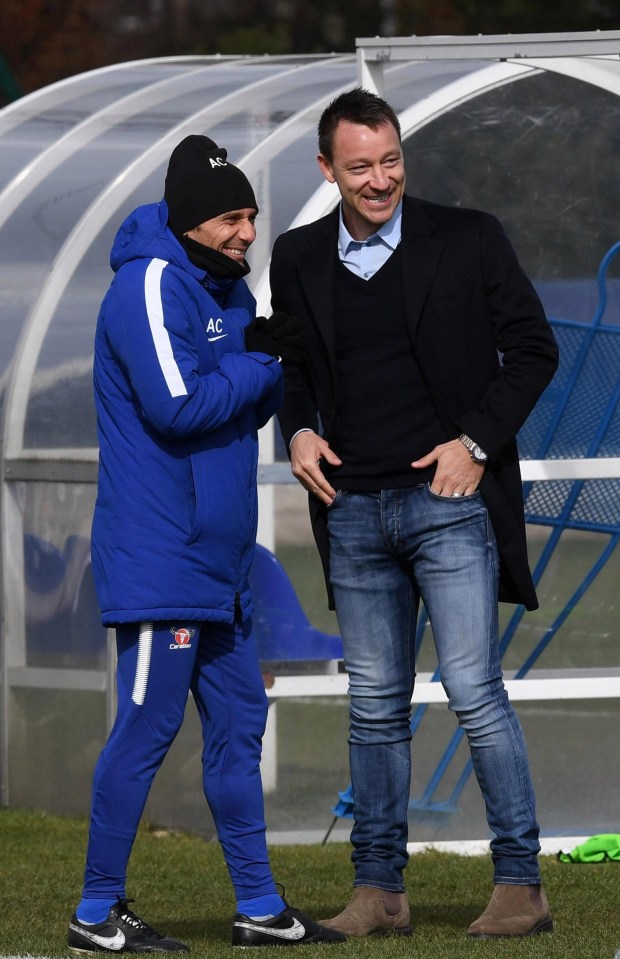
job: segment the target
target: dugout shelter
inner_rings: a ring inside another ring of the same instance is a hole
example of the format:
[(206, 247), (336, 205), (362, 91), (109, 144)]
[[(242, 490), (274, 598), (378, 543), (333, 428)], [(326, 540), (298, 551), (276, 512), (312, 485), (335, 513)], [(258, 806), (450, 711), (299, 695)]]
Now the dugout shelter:
[[(0, 641), (0, 804), (82, 815), (88, 812), (91, 772), (114, 715), (114, 645), (99, 623), (90, 567), (90, 525), (95, 494), (97, 451), (91, 378), (93, 336), (98, 307), (110, 281), (109, 252), (117, 225), (134, 206), (160, 198), (169, 152), (188, 133), (206, 133), (229, 151), (254, 184), (260, 208), (249, 280), (262, 313), (269, 311), (268, 265), (271, 246), (280, 232), (329, 212), (337, 201), (336, 189), (322, 180), (316, 162), (316, 127), (321, 111), (336, 94), (359, 83), (384, 95), (400, 115), (409, 191), (434, 201), (486, 209), (500, 217), (556, 328), (563, 358), (560, 371), (522, 433), (520, 442), (530, 551), (542, 606), (533, 614), (502, 608), (505, 670), (528, 740), (543, 832), (559, 849), (564, 837), (616, 831), (620, 752), (612, 749), (620, 719), (620, 631), (616, 612), (620, 562), (620, 377), (620, 33), (359, 39), (356, 53), (337, 55), (166, 58), (122, 63), (69, 78), (17, 100), (0, 111), (0, 473), (2, 626)], [(268, 827), (272, 840), (321, 839), (348, 779), (346, 677), (339, 663), (336, 621), (327, 611), (303, 493), (293, 479), (276, 429), (270, 424), (261, 435), (259, 540), (293, 590), (290, 610), (279, 608), (269, 588), (273, 567), (260, 574), (258, 629), (297, 616), (284, 648), (265, 647), (265, 679), (272, 705), (263, 761)], [(420, 842), (478, 840), (488, 836), (482, 805), (437, 677), (429, 625), (421, 620), (414, 713), (414, 781), (411, 802), (412, 838)], [(151, 792), (146, 816), (159, 824), (212, 833), (201, 792), (199, 725), (190, 715)], [(348, 835), (346, 793), (331, 837)]]

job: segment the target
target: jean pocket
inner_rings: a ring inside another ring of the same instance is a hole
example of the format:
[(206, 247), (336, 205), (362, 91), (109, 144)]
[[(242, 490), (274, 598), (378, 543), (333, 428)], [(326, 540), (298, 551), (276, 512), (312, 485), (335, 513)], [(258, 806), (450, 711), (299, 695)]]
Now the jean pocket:
[(332, 510), (339, 502), (342, 502), (343, 497), (347, 496), (347, 490), (338, 489), (340, 490), (336, 490), (336, 494), (333, 500), (326, 507), (328, 510)]
[(476, 489), (473, 493), (467, 494), (460, 494), (457, 496), (451, 495), (445, 495), (434, 492), (431, 487), (431, 483), (430, 482), (426, 484), (426, 488), (430, 496), (437, 500), (448, 502), (448, 501), (456, 503), (459, 501), (470, 501), (481, 496), (480, 491)]

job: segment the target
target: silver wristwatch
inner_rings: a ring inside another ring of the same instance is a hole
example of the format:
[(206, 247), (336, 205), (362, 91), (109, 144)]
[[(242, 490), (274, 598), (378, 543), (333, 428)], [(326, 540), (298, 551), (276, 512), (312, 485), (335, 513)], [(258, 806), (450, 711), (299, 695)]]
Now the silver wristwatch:
[(469, 452), (473, 462), (479, 465), (485, 464), (488, 458), (487, 454), (482, 449), (475, 441), (465, 434), (461, 434), (459, 437), (460, 442), (466, 447)]

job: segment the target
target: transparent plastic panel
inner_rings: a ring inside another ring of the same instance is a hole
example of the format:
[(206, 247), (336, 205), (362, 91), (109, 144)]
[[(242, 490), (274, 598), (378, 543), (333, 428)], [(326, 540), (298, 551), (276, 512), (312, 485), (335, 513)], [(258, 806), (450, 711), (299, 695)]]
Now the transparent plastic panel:
[[(16, 330), (30, 314), (48, 276), (48, 263), (56, 256), (91, 202), (129, 165), (181, 121), (208, 108), (208, 119), (196, 121), (196, 127), (228, 147), (230, 158), (238, 162), (292, 117), (298, 117), (292, 134), (266, 148), (264, 162), (259, 158), (254, 178), (261, 208), (258, 239), (250, 257), (253, 270), (248, 282), (252, 288), (267, 267), (273, 241), (289, 224), (322, 181), (316, 162), (316, 128), (323, 104), (337, 91), (355, 83), (354, 59), (276, 63), (226, 62), (221, 68), (188, 66), (186, 75), (178, 70), (166, 82), (144, 89), (133, 106), (107, 110), (110, 116), (100, 131), (54, 168), (24, 201), (0, 233), (7, 276), (6, 320)], [(121, 193), (117, 209), (111, 200), (109, 218), (98, 230), (80, 260), (55, 313), (39, 355), (27, 417), (24, 441), (26, 448), (94, 446), (94, 423), (88, 364), (92, 349), (92, 335), (99, 304), (111, 277), (107, 263), (113, 235), (124, 215), (137, 205), (162, 197), (166, 157), (154, 172), (145, 171), (143, 183), (127, 197)], [(424, 94), (441, 83), (474, 67), (450, 64), (407, 67), (414, 80), (408, 84), (402, 67), (387, 71), (402, 99)], [(226, 96), (240, 89), (249, 91), (242, 103), (226, 101)], [(155, 67), (146, 75), (158, 77)], [(59, 393), (54, 401), (54, 383)]]
[[(599, 533), (588, 530), (564, 529), (556, 541), (556, 531), (542, 526), (528, 526), (528, 543), (530, 560), (537, 583), (539, 609), (523, 614), (523, 608), (500, 604), (501, 619), (505, 650), (503, 660), (505, 670), (518, 670), (520, 675), (528, 675), (531, 670), (547, 670), (586, 669), (598, 674), (620, 669), (620, 632), (617, 614), (617, 586), (620, 575), (620, 552), (617, 548), (618, 533)], [(618, 524), (617, 498), (609, 498), (606, 508), (615, 510)], [(589, 495), (588, 487), (596, 481), (584, 483), (585, 495)]]
[(310, 525), (308, 502), (308, 494), (296, 480), (295, 483), (277, 486), (274, 493), (275, 505), (275, 551), (293, 587), (306, 616), (313, 626), (328, 634), (338, 634), (338, 627), (335, 613), (327, 608), (327, 596), (322, 568)]
[(86, 816), (89, 810), (94, 767), (106, 737), (105, 694), (87, 691), (15, 688), (9, 694), (9, 776), (11, 805), (15, 808), (34, 808), (58, 814)]
[(94, 484), (22, 483), (24, 527), (23, 540), (23, 555), (25, 630), (25, 651), (22, 664), (26, 666), (74, 669), (106, 669), (106, 633), (101, 625), (90, 560), (90, 531), (95, 494)]
[[(620, 768), (620, 758), (611, 756), (605, 759), (603, 771), (598, 743), (615, 736), (614, 728), (620, 717), (620, 704), (616, 701), (567, 702), (515, 703), (515, 708), (524, 728), (537, 804), (537, 815), (543, 836), (587, 835), (614, 831), (617, 814), (616, 784)], [(482, 797), (473, 773), (467, 774), (461, 790), (459, 780), (468, 766), (469, 750), (464, 739), (460, 741), (452, 762), (434, 790), (431, 784), (442, 762), (443, 750), (456, 729), (456, 720), (443, 705), (431, 705), (412, 741), (413, 776), (410, 806), (410, 841), (434, 841), (490, 838)]]
[(45, 88), (14, 103), (0, 114), (0, 137), (2, 141), (2, 162), (0, 166), (0, 191), (28, 163), (64, 135), (99, 111), (107, 109), (119, 100), (153, 84), (177, 77), (202, 64), (203, 60), (197, 60), (195, 64), (169, 61), (135, 64), (122, 64), (110, 69), (91, 72)]
[(480, 69), (486, 65), (484, 61), (425, 61), (421, 60), (384, 65), (384, 96), (397, 113), (401, 113), (413, 105), (449, 85), (455, 83)]
[[(145, 172), (142, 182), (128, 197), (120, 192), (117, 208), (112, 197), (108, 216), (82, 254), (55, 311), (41, 347), (26, 418), (24, 442), (26, 448), (78, 448), (96, 445), (91, 376), (92, 345), (97, 312), (110, 280), (109, 253), (115, 232), (125, 215), (142, 203), (157, 201), (162, 197), (168, 153), (152, 173)], [(207, 131), (205, 121), (196, 121), (195, 131), (204, 131), (229, 150), (230, 158), (238, 162), (275, 130), (282, 121), (330, 91), (335, 74), (342, 78), (342, 66), (329, 62), (324, 70), (321, 63), (294, 69), (281, 81), (274, 66), (238, 67), (234, 65), (212, 75), (221, 78), (220, 94), (241, 84), (274, 80), (257, 88), (249, 108), (245, 96), (233, 111), (222, 107), (222, 116), (211, 115)], [(145, 115), (144, 124), (109, 130), (80, 152), (79, 162), (90, 168), (90, 189), (85, 181), (76, 200), (71, 189), (73, 161), (67, 161), (56, 172), (59, 208), (42, 236), (43, 252), (34, 245), (15, 258), (22, 273), (26, 256), (43, 260), (53, 255), (52, 245), (64, 242), (84, 208), (107, 184), (104, 174), (112, 176), (156, 142), (166, 121), (172, 127), (186, 114), (191, 116), (210, 105), (217, 92), (193, 78), (194, 93), (168, 102), (167, 109), (179, 108), (173, 122), (172, 113)], [(250, 256), (254, 280), (267, 265), (271, 247), (271, 210), (280, 208), (280, 198), (288, 195), (296, 213), (302, 196), (292, 188), (287, 192), (280, 184), (275, 194), (267, 187), (271, 174), (268, 157), (256, 188), (261, 209), (258, 240)], [(36, 198), (20, 210), (20, 215), (36, 216)], [(315, 169), (315, 147), (308, 147), (306, 159)], [(300, 191), (306, 179), (296, 167), (294, 173)], [(302, 129), (315, 136), (313, 125), (304, 123)], [(107, 156), (114, 158), (106, 172)]]
[[(40, 260), (47, 266), (91, 203), (128, 167), (159, 141), (163, 135), (199, 110), (254, 81), (275, 73), (276, 68), (264, 66), (263, 71), (213, 70), (206, 67), (176, 78), (167, 83), (158, 83), (128, 104), (114, 102), (102, 117), (85, 130), (75, 131), (75, 144), (68, 143), (56, 154), (52, 151), (45, 161), (49, 169), (44, 178), (28, 195), (3, 228), (4, 244), (2, 262), (7, 268), (24, 263), (29, 269)], [(163, 192), (163, 176), (161, 186), (154, 199), (159, 199)], [(197, 132), (205, 132), (201, 126)]]
[(28, 399), (24, 432), (24, 446), (28, 449), (53, 448), (72, 449), (95, 448), (97, 441), (92, 376), (93, 348), (96, 323), (100, 305), (113, 275), (109, 265), (109, 255), (113, 237), (112, 224), (108, 224), (109, 229), (100, 232), (86, 252), (60, 302), (42, 344)]
[[(273, 737), (267, 760), (270, 764), (263, 772), (264, 777), (269, 777), (271, 786), (265, 796), (267, 830), (273, 843), (287, 839), (322, 841), (334, 819), (333, 808), (339, 798), (338, 793), (346, 789), (350, 781), (348, 762), (348, 701), (341, 697), (302, 700), (282, 700), (270, 706)], [(342, 819), (334, 825), (330, 838), (347, 839), (351, 826), (351, 819)]]
[(436, 202), (486, 210), (499, 216), (515, 247), (525, 269), (535, 283), (551, 316), (580, 321), (593, 315), (599, 298), (594, 278), (604, 253), (620, 238), (620, 183), (616, 174), (620, 135), (620, 101), (617, 96), (581, 81), (549, 73), (539, 73), (511, 82), (454, 108), (407, 139), (404, 145), (410, 192)]

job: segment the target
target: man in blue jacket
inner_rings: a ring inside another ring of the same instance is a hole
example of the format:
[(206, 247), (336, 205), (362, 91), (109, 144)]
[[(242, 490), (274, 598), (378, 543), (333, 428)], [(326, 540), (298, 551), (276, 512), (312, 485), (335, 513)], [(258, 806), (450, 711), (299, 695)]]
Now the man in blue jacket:
[(322, 927), (282, 900), (272, 878), (266, 846), (260, 759), (267, 705), (251, 623), (252, 608), (248, 580), (256, 538), (258, 430), (274, 414), (283, 396), (283, 366), (300, 361), (300, 339), (294, 318), (282, 313), (256, 320), (254, 299), (245, 283), (247, 250), (255, 238), (256, 198), (246, 177), (207, 136), (184, 138), (170, 156), (163, 201), (138, 208), (124, 222), (115, 239), (110, 260), (115, 276), (101, 307), (95, 339), (94, 381), (100, 451), (99, 483), (92, 530), (93, 567), (103, 624), (117, 629), (118, 714), (96, 768), (83, 895), (69, 926), (68, 945), (78, 952), (188, 951), (186, 944), (155, 932), (129, 909), (125, 885), (128, 860), (152, 781), (181, 725), (190, 689), (203, 726), (203, 786), (238, 901), (232, 934), (232, 945), (247, 946), (345, 940), (343, 935)]

